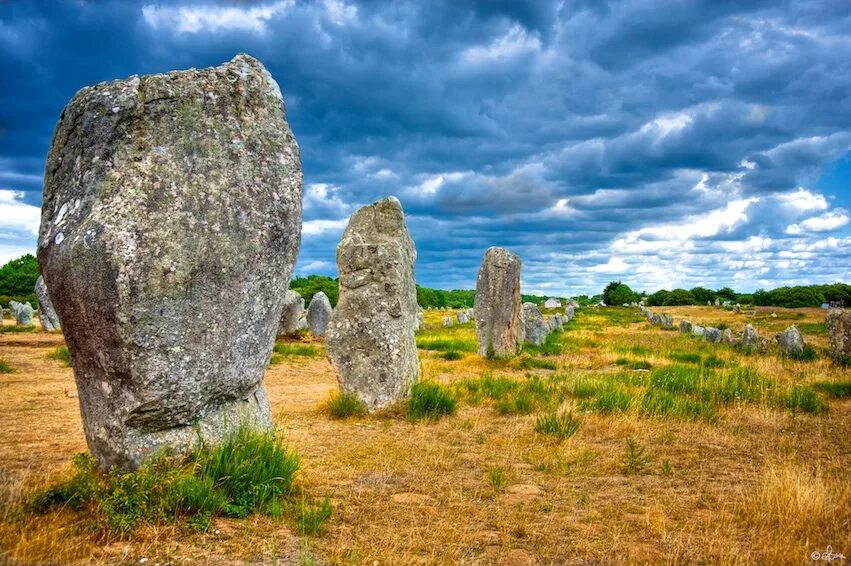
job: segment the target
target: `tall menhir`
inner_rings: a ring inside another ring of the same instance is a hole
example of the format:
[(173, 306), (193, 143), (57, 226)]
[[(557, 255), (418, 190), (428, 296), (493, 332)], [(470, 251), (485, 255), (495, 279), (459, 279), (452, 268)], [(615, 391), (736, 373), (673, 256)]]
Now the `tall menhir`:
[(261, 62), (240, 54), (220, 67), (128, 78), (81, 89), (65, 108), (55, 130), (46, 166), (38, 258), (49, 293), (59, 315), (72, 358), (85, 433), (90, 450), (101, 466), (134, 468), (163, 447), (184, 452), (200, 436), (214, 442), (240, 423), (271, 427), (270, 405), (262, 384), (300, 242), (302, 181), (299, 148), (287, 123), (281, 91)]

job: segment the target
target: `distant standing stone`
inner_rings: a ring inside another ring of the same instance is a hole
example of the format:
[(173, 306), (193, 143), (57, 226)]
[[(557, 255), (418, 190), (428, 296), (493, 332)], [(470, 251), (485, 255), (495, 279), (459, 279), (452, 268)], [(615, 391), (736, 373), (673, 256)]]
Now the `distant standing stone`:
[(793, 325), (782, 332), (775, 335), (775, 339), (781, 351), (788, 354), (797, 355), (803, 353), (805, 345), (804, 339), (797, 326)]
[(828, 333), (829, 349), (829, 355), (835, 362), (847, 365), (851, 365), (851, 311), (847, 311), (842, 309), (830, 309), (826, 316), (826, 324)]
[(417, 314), (417, 330), (421, 330), (424, 326), (425, 325), (424, 320), (424, 312), (422, 308), (418, 307)]
[(56, 127), (45, 169), (38, 260), (71, 352), (85, 434), (90, 450), (101, 467), (135, 468), (162, 448), (181, 454), (200, 440), (215, 444), (242, 422), (260, 428), (272, 427), (270, 406), (262, 381), (269, 362), (285, 296), (300, 243), (302, 178), (299, 148), (287, 123), (281, 90), (260, 62), (242, 53), (219, 67), (132, 77), (81, 89), (65, 108)]
[(731, 329), (727, 328), (728, 329), (723, 330), (721, 336), (721, 341), (726, 344), (731, 346), (735, 346), (738, 342), (733, 333)]
[(684, 334), (688, 334), (692, 332), (692, 324), (691, 322), (686, 320), (682, 320), (679, 325), (679, 332)]
[(445, 316), (443, 320), (443, 326), (446, 327), (452, 327), (454, 324), (453, 320), (451, 316)]
[(325, 333), (328, 356), (336, 371), (341, 388), (344, 392), (357, 394), (370, 411), (389, 405), (405, 397), (419, 377), (419, 363), (414, 334), (417, 324), (416, 290), (413, 269), (416, 251), (406, 225), (401, 204), (395, 197), (387, 197), (356, 211), (350, 219), (337, 249), (337, 259), (340, 289), (339, 300)]
[(457, 318), (459, 324), (465, 324), (469, 322), (469, 320), (465, 312), (460, 312), (456, 314), (456, 318)]
[(31, 326), (33, 323), (33, 318), (34, 310), (28, 301), (21, 303), (17, 303), (13, 311), (13, 312), (17, 325), (26, 326)]
[(711, 343), (718, 343), (721, 339), (721, 332), (718, 328), (712, 327), (705, 327), (703, 334), (703, 341)]
[(283, 336), (294, 336), (299, 328), (301, 319), (303, 318), (305, 309), (304, 306), (305, 302), (302, 296), (296, 291), (290, 289), (285, 292), (283, 309), (278, 329), (277, 334)]
[(540, 345), (544, 343), (551, 329), (545, 322), (544, 318), (538, 307), (535, 303), (527, 302), (522, 304), (523, 314), (523, 318), (525, 325), (525, 342), (534, 345)]
[(698, 336), (703, 336), (705, 331), (705, 330), (702, 326), (698, 325), (693, 325), (691, 331), (693, 335)]
[(747, 324), (744, 329), (741, 345), (743, 348), (756, 351), (758, 350), (760, 345), (759, 340), (759, 336), (754, 328), (751, 324)]
[(667, 315), (663, 314), (664, 315), (660, 315), (660, 324), (663, 329), (669, 330), (673, 329), (673, 318), (671, 315)]
[(44, 331), (58, 330), (61, 326), (48, 293), (47, 287), (42, 276), (38, 276), (35, 287), (35, 292), (39, 305), (39, 318)]
[(332, 313), (332, 309), (330, 301), (324, 292), (320, 291), (315, 293), (310, 302), (307, 311), (306, 320), (310, 334), (314, 336), (320, 337), (325, 335), (326, 328), (330, 321)]
[(524, 324), (522, 318), (520, 283), (521, 259), (504, 248), (492, 247), (486, 251), (478, 274), (475, 301), (475, 313), (478, 344), (478, 354), (483, 357), (494, 356), (498, 358), (505, 358), (517, 354), (522, 347), (524, 339)]

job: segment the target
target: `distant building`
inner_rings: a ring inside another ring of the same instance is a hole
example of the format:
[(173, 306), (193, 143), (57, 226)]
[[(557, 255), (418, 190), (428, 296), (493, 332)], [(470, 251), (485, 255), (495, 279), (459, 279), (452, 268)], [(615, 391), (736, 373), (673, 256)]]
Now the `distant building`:
[(554, 298), (549, 298), (545, 301), (544, 306), (544, 308), (559, 308), (562, 306), (561, 305), (560, 301)]

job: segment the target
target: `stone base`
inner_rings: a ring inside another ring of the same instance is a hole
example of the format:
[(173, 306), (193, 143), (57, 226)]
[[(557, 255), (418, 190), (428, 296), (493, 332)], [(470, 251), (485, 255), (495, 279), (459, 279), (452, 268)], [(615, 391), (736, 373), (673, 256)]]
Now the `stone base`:
[(117, 445), (123, 444), (123, 450), (103, 452), (104, 444), (89, 443), (90, 450), (101, 468), (106, 469), (116, 466), (128, 469), (136, 469), (154, 456), (165, 453), (175, 456), (187, 455), (201, 442), (211, 444), (218, 444), (241, 425), (245, 425), (260, 429), (271, 430), (273, 425), (269, 400), (262, 383), (247, 399), (228, 402), (201, 416), (195, 424), (157, 431), (146, 431), (129, 427), (125, 428), (123, 442), (119, 441)]

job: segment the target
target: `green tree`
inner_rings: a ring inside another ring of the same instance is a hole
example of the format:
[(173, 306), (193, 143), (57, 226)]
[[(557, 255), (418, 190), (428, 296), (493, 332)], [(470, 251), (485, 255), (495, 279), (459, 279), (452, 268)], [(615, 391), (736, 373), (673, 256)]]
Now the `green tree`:
[(668, 306), (690, 305), (695, 304), (695, 300), (690, 291), (683, 289), (674, 289), (664, 298), (663, 305)]
[(339, 284), (337, 279), (325, 276), (317, 275), (310, 275), (306, 277), (295, 277), (290, 284), (290, 288), (298, 292), (304, 299), (308, 303), (317, 292), (321, 291), (326, 294), (332, 306), (336, 306), (339, 295)]
[(19, 258), (10, 261), (0, 268), (0, 303), (6, 305), (11, 300), (28, 301), (36, 308), (37, 302), (34, 292), (35, 283), (40, 274), (36, 258), (31, 254), (27, 254)]
[(619, 305), (636, 301), (637, 297), (630, 287), (620, 281), (610, 282), (603, 291), (603, 302), (607, 305)]

